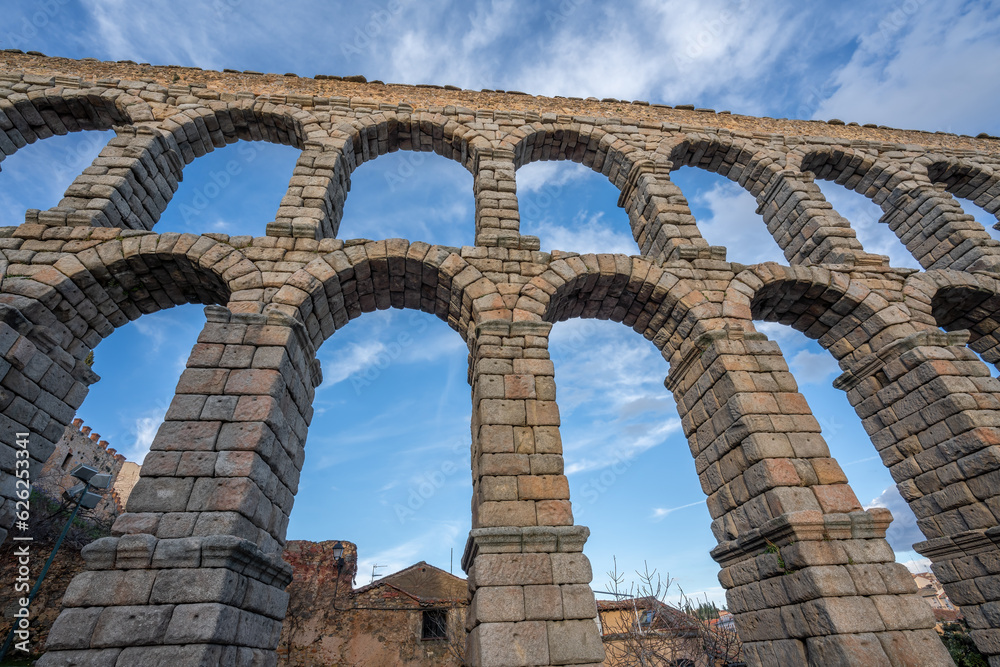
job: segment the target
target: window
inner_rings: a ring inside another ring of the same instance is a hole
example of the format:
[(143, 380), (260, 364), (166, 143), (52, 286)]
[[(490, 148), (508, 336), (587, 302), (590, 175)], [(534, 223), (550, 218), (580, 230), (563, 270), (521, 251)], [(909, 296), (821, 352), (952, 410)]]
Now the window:
[(639, 628), (648, 628), (652, 626), (655, 614), (654, 610), (646, 610), (641, 613), (639, 620)]
[(73, 451), (69, 451), (66, 455), (61, 465), (61, 469), (66, 470), (70, 463), (73, 455)]
[(431, 609), (422, 612), (422, 640), (435, 640), (447, 638), (447, 609)]

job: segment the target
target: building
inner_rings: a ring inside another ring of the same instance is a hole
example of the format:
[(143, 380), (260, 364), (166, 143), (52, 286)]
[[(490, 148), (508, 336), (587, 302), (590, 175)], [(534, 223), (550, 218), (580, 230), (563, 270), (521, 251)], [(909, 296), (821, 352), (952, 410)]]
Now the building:
[(139, 477), (139, 465), (128, 461), (80, 419), (76, 418), (66, 429), (39, 473), (33, 481), (33, 487), (53, 499), (59, 500), (65, 490), (80, 482), (69, 473), (78, 465), (87, 465), (101, 472), (112, 475), (113, 480), (110, 492), (104, 493), (101, 501), (91, 512), (91, 516), (100, 522), (111, 522), (124, 511), (125, 503)]
[(742, 656), (742, 645), (736, 632), (732, 614), (721, 610), (718, 619), (703, 621), (650, 596), (597, 602), (599, 624), (606, 651), (606, 658), (603, 664), (608, 667), (642, 664), (678, 667), (733, 667), (745, 665)]
[(634, 664), (633, 660), (641, 654), (649, 664), (677, 665), (687, 667), (713, 667), (702, 648), (705, 628), (699, 620), (652, 597), (642, 597), (597, 602), (599, 624), (606, 651), (606, 658), (603, 664), (609, 667)]
[(335, 542), (288, 541), (283, 557), (294, 568), (294, 579), (287, 589), (290, 597), (279, 645), (279, 665), (302, 667), (351, 665), (378, 667), (392, 667), (398, 665), (461, 666), (465, 645), (465, 617), (468, 604), (467, 581), (422, 561), (359, 588), (352, 587), (357, 571), (357, 546), (343, 541), (343, 565), (339, 568), (333, 553)]
[(912, 575), (918, 589), (917, 593), (932, 609), (939, 624), (956, 621), (961, 615), (959, 608), (952, 603), (945, 592), (943, 587), (935, 575), (929, 572), (921, 572)]

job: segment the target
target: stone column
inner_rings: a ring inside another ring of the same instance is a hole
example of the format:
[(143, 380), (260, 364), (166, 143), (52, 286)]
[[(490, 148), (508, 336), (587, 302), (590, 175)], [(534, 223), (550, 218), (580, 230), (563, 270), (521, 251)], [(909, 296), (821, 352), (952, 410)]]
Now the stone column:
[(887, 257), (865, 253), (848, 221), (839, 215), (826, 200), (810, 173), (783, 170), (774, 173), (756, 198), (758, 203), (757, 213), (762, 215), (769, 230), (792, 264), (849, 264), (882, 265), (887, 263)]
[(314, 386), (319, 382), (318, 361), (302, 325), (281, 312), (240, 314), (212, 305), (205, 309), (208, 321), (178, 383), (177, 392), (142, 467), (141, 475), (128, 500), (127, 511), (113, 526), (115, 536), (98, 540), (83, 550), (88, 569), (73, 580), (63, 600), (64, 609), (54, 624), (40, 665), (84, 664), (93, 665), (274, 665), (292, 570), (279, 557), (300, 469)]
[[(655, 261), (685, 259), (709, 248), (708, 242), (702, 237), (683, 193), (670, 179), (669, 175), (673, 165), (669, 161), (657, 162), (641, 160), (634, 163), (619, 197), (618, 206), (625, 209), (628, 214), (633, 235), (643, 256)], [(724, 258), (725, 249), (720, 247), (721, 254)]]
[(474, 162), (474, 181), (476, 237), (475, 246), (498, 246), (526, 250), (539, 250), (538, 237), (520, 236), (520, 216), (516, 191), (515, 171), (516, 165), (513, 151), (495, 148), (477, 150)]
[(467, 620), (469, 633), (466, 653), (469, 664), (481, 667), (511, 667), (523, 665), (595, 665), (604, 661), (604, 649), (596, 623), (596, 602), (589, 586), (592, 576), (590, 564), (582, 549), (590, 531), (573, 523), (568, 484), (564, 474), (553, 366), (547, 351), (550, 324), (538, 321), (489, 320), (476, 325), (471, 345), (470, 378), (473, 390), (472, 445), (473, 479), (473, 526), (462, 562), (473, 597)]
[(44, 224), (50, 226), (93, 226), (151, 230), (168, 204), (182, 179), (183, 162), (180, 149), (170, 133), (154, 134), (146, 128), (138, 128), (135, 135), (121, 134), (111, 139), (95, 160), (69, 187), (59, 205), (47, 211), (29, 210), (26, 214), (26, 222)]
[(342, 146), (309, 143), (298, 158), (286, 195), (282, 200), (274, 222), (268, 223), (265, 231), (268, 236), (302, 237), (315, 239), (336, 237), (343, 214), (346, 198), (351, 186), (349, 165), (343, 158)]
[(719, 575), (749, 663), (763, 666), (826, 665), (952, 665), (951, 660), (933, 629), (935, 622), (931, 609), (915, 594), (917, 588), (905, 567), (894, 561), (894, 554), (883, 536), (892, 516), (884, 509), (863, 510), (838, 464), (832, 459), (819, 427), (788, 369), (777, 345), (761, 334), (726, 328), (684, 344), (674, 357), (666, 385), (673, 391), (713, 519), (712, 529), (719, 543), (711, 555), (723, 566)]
[(973, 352), (964, 345), (969, 333), (928, 330), (891, 343), (858, 362), (834, 384), (846, 391), (903, 496), (916, 516), (918, 525), (928, 540), (913, 547), (931, 560), (933, 569), (952, 601), (963, 609), (978, 648), (991, 657), (991, 665), (1000, 659), (1000, 588), (1000, 384)]
[(898, 184), (890, 191), (883, 187), (875, 199), (885, 213), (880, 221), (888, 224), (924, 269), (948, 269), (968, 271), (984, 270), (993, 271), (1000, 269), (1000, 246), (971, 215), (966, 214), (958, 203), (946, 190), (946, 184), (919, 183), (909, 180)]

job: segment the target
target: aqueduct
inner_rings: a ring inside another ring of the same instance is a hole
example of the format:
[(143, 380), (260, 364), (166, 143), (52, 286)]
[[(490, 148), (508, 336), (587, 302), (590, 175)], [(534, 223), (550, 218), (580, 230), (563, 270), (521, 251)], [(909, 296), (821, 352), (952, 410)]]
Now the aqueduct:
[[(776, 344), (754, 329), (754, 320), (781, 322), (819, 340), (844, 370), (838, 380), (927, 537), (918, 547), (969, 621), (978, 647), (1000, 665), (1000, 389), (987, 364), (999, 361), (1000, 245), (960, 206), (959, 198), (1000, 213), (1000, 139), (751, 117), (617, 100), (581, 100), (270, 75), (59, 59), (0, 51), (0, 158), (57, 133), (113, 128), (115, 136), (51, 211), (28, 210), (23, 224), (0, 229), (3, 484), (0, 535), (13, 528), (13, 434), (30, 431), (33, 461), (42, 462), (96, 380), (85, 358), (115, 327), (173, 304), (205, 303), (206, 321), (115, 534), (85, 548), (87, 570), (72, 581), (40, 665), (274, 665), (291, 569), (279, 558), (305, 452), (314, 389), (322, 377), (316, 347), (351, 320), (379, 308), (417, 308), (445, 320), (468, 343), (472, 409), (473, 526), (463, 560), (472, 595), (467, 655), (474, 666), (596, 665), (604, 659), (584, 545), (589, 529), (575, 524), (563, 464), (554, 373), (546, 346), (553, 323), (571, 318), (613, 319), (658, 347), (710, 509), (721, 581), (753, 665), (952, 665), (933, 629), (934, 619), (885, 539), (889, 511), (861, 508)], [(474, 175), (475, 245), (456, 249), (415, 241), (336, 238), (355, 167), (395, 150), (431, 151), (460, 163)], [(237, 140), (283, 143), (301, 150), (285, 199), (258, 237), (156, 233), (155, 225), (190, 161)], [(634, 256), (539, 250), (539, 239), (520, 234), (516, 171), (536, 160), (573, 160), (605, 175), (620, 191), (637, 246)], [(738, 265), (705, 240), (670, 172), (684, 165), (715, 171), (748, 189), (788, 264)], [(924, 270), (899, 269), (861, 247), (849, 222), (827, 203), (814, 179), (828, 179), (869, 197)]]

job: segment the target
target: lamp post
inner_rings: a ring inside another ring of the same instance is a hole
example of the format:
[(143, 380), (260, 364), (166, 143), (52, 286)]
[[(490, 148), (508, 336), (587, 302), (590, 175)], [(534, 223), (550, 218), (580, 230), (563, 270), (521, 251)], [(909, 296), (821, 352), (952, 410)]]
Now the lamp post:
[[(102, 498), (101, 494), (90, 492), (91, 488), (99, 490), (108, 489), (113, 477), (109, 474), (100, 473), (95, 469), (81, 464), (75, 467), (69, 474), (82, 481), (64, 492), (63, 496), (66, 500), (75, 501), (75, 506), (58, 539), (38, 578), (27, 599), (27, 606), (29, 606), (39, 591), (43, 581), (72, 523), (75, 519), (81, 507), (92, 509), (97, 506)], [(0, 651), (0, 661), (4, 658), (13, 642), (17, 625), (15, 621)]]
[(345, 563), (343, 556), (344, 549), (342, 543), (338, 540), (334, 545), (333, 550), (333, 555), (337, 565), (338, 573), (338, 577)]

